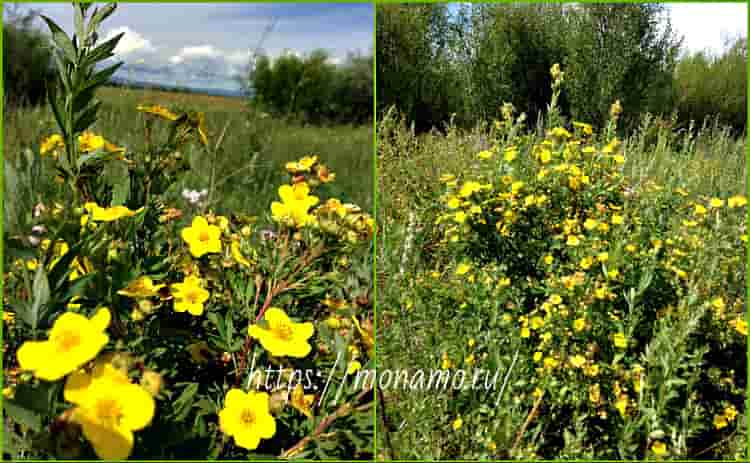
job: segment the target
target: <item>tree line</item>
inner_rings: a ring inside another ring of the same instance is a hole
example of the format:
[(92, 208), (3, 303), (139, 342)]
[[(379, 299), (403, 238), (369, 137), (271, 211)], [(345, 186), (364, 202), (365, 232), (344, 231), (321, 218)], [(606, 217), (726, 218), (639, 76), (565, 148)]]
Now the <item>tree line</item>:
[(378, 112), (395, 105), (420, 131), (439, 127), (447, 121), (469, 125), (498, 116), (503, 103), (510, 102), (533, 123), (549, 102), (551, 95), (550, 66), (559, 62), (564, 73), (563, 94), (559, 104), (566, 117), (603, 125), (610, 106), (616, 99), (621, 101), (624, 125), (633, 127), (643, 112), (668, 115), (676, 111), (680, 121), (702, 121), (707, 116), (718, 116), (722, 122), (742, 131), (746, 122), (746, 38), (737, 38), (722, 56), (711, 56), (706, 53), (686, 54), (670, 22), (669, 10), (658, 4), (443, 4), (379, 5), (377, 9), (376, 47)]

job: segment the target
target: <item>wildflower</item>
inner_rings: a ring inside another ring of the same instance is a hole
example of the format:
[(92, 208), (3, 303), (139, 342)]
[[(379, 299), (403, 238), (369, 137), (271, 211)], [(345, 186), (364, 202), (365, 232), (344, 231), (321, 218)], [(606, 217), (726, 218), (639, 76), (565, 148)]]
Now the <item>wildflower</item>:
[(83, 132), (78, 138), (79, 146), (80, 150), (85, 153), (92, 152), (104, 147), (105, 141), (103, 137), (99, 135), (94, 134), (91, 132)]
[(544, 320), (542, 317), (536, 316), (531, 318), (531, 328), (535, 330), (537, 330), (543, 327), (544, 325)]
[(493, 155), (493, 152), (489, 150), (484, 150), (480, 152), (477, 155), (478, 158), (484, 160), (490, 159)]
[(176, 312), (187, 312), (194, 316), (198, 316), (202, 314), (204, 309), (203, 303), (209, 298), (210, 293), (201, 287), (201, 280), (197, 276), (191, 275), (186, 278), (182, 283), (176, 283), (171, 285), (173, 295), (175, 299), (174, 308)]
[(743, 196), (734, 196), (729, 198), (727, 202), (729, 208), (744, 207), (747, 203), (747, 199)]
[(543, 354), (541, 351), (536, 351), (533, 355), (533, 360), (536, 364), (537, 363), (542, 360)]
[(252, 451), (257, 448), (261, 439), (270, 439), (276, 432), (276, 423), (269, 410), (269, 397), (267, 393), (261, 392), (245, 392), (233, 387), (227, 394), (223, 408), (219, 413), (219, 426), (222, 432), (234, 438), (235, 445)]
[(728, 421), (734, 421), (737, 415), (737, 410), (735, 406), (734, 405), (730, 405), (724, 409), (724, 415)]
[(552, 264), (554, 261), (554, 257), (551, 255), (547, 255), (544, 257), (544, 261), (546, 265), (552, 265)]
[(13, 399), (15, 396), (15, 389), (12, 387), (4, 387), (2, 391), (3, 398), (8, 399)]
[(514, 160), (517, 157), (518, 151), (514, 149), (507, 149), (504, 154), (504, 159), (506, 162), (510, 162)]
[(586, 361), (585, 357), (581, 355), (575, 355), (570, 359), (570, 363), (573, 367), (577, 368), (581, 368), (584, 364), (585, 365)]
[(157, 116), (163, 119), (171, 121), (176, 121), (180, 118), (165, 107), (158, 105), (153, 105), (149, 106), (143, 105), (138, 105), (136, 108), (138, 111)]
[(459, 415), (452, 423), (452, 427), (454, 431), (458, 431), (462, 426), (463, 425), (463, 421), (461, 417)]
[(624, 333), (619, 332), (614, 335), (613, 339), (614, 341), (614, 345), (618, 348), (623, 349), (627, 348), (628, 343)]
[(527, 327), (525, 326), (521, 328), (521, 331), (520, 336), (523, 338), (529, 338), (531, 335), (530, 329)]
[(611, 219), (612, 224), (615, 225), (619, 225), (623, 223), (623, 218), (622, 216), (618, 214), (614, 214)]
[(548, 369), (552, 369), (556, 368), (559, 364), (559, 363), (555, 358), (551, 357), (547, 356), (549, 357), (545, 357), (543, 363), (545, 368)]
[(718, 198), (712, 198), (709, 203), (710, 207), (716, 209), (716, 208), (720, 208), (724, 205), (724, 201)]
[(71, 416), (73, 421), (81, 425), (84, 436), (90, 441), (97, 455), (104, 460), (117, 460), (126, 459), (132, 452), (134, 437), (132, 432), (145, 428), (152, 420), (155, 409), (155, 403), (151, 394), (142, 386), (130, 383), (128, 376), (109, 363), (98, 362), (91, 374), (80, 370), (69, 376), (64, 389), (64, 398), (76, 405)]
[(241, 265), (248, 268), (252, 267), (252, 263), (245, 258), (241, 252), (240, 247), (240, 243), (237, 241), (233, 241), (230, 247), (232, 256), (235, 261)]
[(574, 321), (573, 326), (576, 332), (584, 331), (586, 324), (585, 318), (579, 318)]
[(597, 382), (596, 384), (590, 386), (589, 389), (589, 399), (592, 403), (597, 404), (599, 403), (601, 397), (600, 394), (600, 386)]
[(307, 172), (318, 162), (318, 156), (305, 156), (298, 160), (298, 161), (286, 163), (286, 167), (287, 171), (293, 174), (297, 174)]
[(476, 343), (476, 342), (474, 338), (470, 338), (467, 343), (469, 348), (471, 349), (475, 347)]
[(467, 263), (462, 263), (457, 266), (457, 267), (455, 271), (455, 274), (459, 276), (465, 275), (467, 273), (471, 270), (471, 265)]
[(567, 238), (566, 244), (569, 246), (577, 246), (580, 244), (580, 240), (577, 236), (573, 235), (569, 235)]
[(107, 208), (100, 207), (95, 202), (89, 202), (84, 204), (84, 208), (91, 214), (91, 220), (95, 222), (109, 222), (118, 220), (125, 217), (131, 217), (137, 214), (143, 210), (143, 208), (133, 211), (124, 206), (119, 205)]
[(42, 141), (40, 148), (40, 154), (43, 156), (49, 154), (56, 159), (58, 155), (58, 150), (64, 149), (64, 142), (63, 137), (59, 134), (53, 134)]
[(292, 185), (283, 185), (277, 190), (282, 202), (273, 202), (271, 206), (272, 216), (274, 221), (299, 228), (315, 223), (315, 217), (308, 213), (309, 209), (318, 203), (318, 197), (309, 195), (309, 186), (303, 182)]
[(66, 312), (56, 319), (50, 332), (49, 339), (45, 341), (27, 341), (17, 350), (17, 357), (19, 365), (22, 370), (31, 370), (37, 378), (48, 381), (55, 381), (77, 369), (95, 357), (107, 343), (109, 339), (105, 331), (110, 322), (110, 313), (108, 308), (102, 308), (90, 319), (82, 315), (71, 312)]
[(550, 295), (549, 302), (554, 305), (558, 305), (562, 303), (562, 298), (561, 296), (557, 294)]
[(302, 385), (298, 383), (295, 387), (291, 394), (290, 403), (294, 408), (309, 418), (312, 418), (312, 405), (314, 402), (315, 394), (305, 394)]
[(152, 279), (147, 276), (141, 276), (135, 280), (131, 281), (126, 288), (117, 291), (117, 294), (133, 298), (145, 298), (158, 296), (160, 289), (165, 287), (167, 285), (161, 284), (154, 284)]
[(590, 135), (593, 133), (593, 129), (591, 125), (586, 123), (574, 121), (573, 120), (572, 125), (575, 127), (581, 130), (584, 135)]
[(264, 317), (267, 324), (266, 328), (256, 325), (251, 325), (248, 331), (250, 336), (259, 340), (262, 346), (273, 356), (285, 356), (301, 358), (307, 356), (312, 349), (307, 340), (313, 335), (314, 329), (312, 323), (293, 323), (282, 309), (272, 307), (267, 310)]
[(741, 318), (738, 318), (729, 323), (733, 325), (734, 329), (739, 333), (744, 336), (747, 336), (748, 332), (748, 325), (746, 321)]
[(3, 322), (7, 324), (7, 325), (11, 325), (15, 324), (15, 315), (14, 313), (3, 310)]
[(704, 206), (699, 204), (695, 204), (694, 207), (694, 213), (697, 215), (702, 215), (706, 214), (707, 210)]
[(713, 422), (715, 429), (719, 430), (727, 426), (728, 422), (725, 416), (723, 415), (715, 415), (713, 419)]
[(620, 100), (616, 100), (611, 106), (610, 111), (610, 116), (614, 119), (618, 118), (621, 113), (622, 113), (623, 109), (621, 105)]
[(625, 394), (621, 394), (618, 398), (615, 403), (615, 407), (623, 418), (627, 413), (628, 403), (628, 396)]
[(196, 216), (193, 220), (191, 226), (183, 229), (181, 233), (182, 238), (189, 246), (190, 251), (194, 258), (199, 258), (207, 253), (218, 253), (222, 251), (220, 238), (221, 234), (221, 229), (217, 226), (208, 224), (207, 220), (201, 216)]
[(141, 386), (153, 396), (157, 396), (162, 387), (163, 380), (160, 374), (152, 370), (145, 370), (141, 379)]
[(362, 368), (362, 366), (360, 362), (356, 360), (353, 360), (348, 363), (347, 368), (346, 374), (348, 375), (352, 375)]
[(721, 297), (717, 297), (711, 302), (711, 306), (715, 309), (719, 311), (723, 310), (725, 308), (725, 304), (723, 298)]
[(478, 182), (470, 181), (464, 184), (461, 189), (459, 193), (460, 197), (465, 198), (469, 197), (474, 193), (480, 191), (481, 186)]
[(667, 454), (667, 449), (666, 444), (660, 441), (656, 441), (652, 444), (651, 449), (654, 454), (658, 456), (663, 456)]

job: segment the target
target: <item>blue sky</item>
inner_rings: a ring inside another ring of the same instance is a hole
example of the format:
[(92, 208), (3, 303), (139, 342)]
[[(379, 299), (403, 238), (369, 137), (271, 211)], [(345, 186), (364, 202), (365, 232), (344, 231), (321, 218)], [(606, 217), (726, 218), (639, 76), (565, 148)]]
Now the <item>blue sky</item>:
[[(327, 49), (333, 62), (342, 62), (350, 52), (370, 54), (373, 42), (373, 6), (368, 3), (301, 3), (166, 3), (119, 3), (117, 11), (103, 23), (100, 31), (103, 38), (126, 32), (115, 53), (130, 67), (121, 72), (119, 76), (161, 83), (227, 89), (239, 86), (232, 76), (243, 72), (249, 60), (250, 52), (259, 46), (272, 57), (287, 53), (305, 54), (317, 48)], [(68, 32), (72, 31), (73, 11), (69, 3), (23, 3), (21, 9), (34, 9), (50, 17)], [(264, 38), (264, 33), (272, 24), (273, 28)]]

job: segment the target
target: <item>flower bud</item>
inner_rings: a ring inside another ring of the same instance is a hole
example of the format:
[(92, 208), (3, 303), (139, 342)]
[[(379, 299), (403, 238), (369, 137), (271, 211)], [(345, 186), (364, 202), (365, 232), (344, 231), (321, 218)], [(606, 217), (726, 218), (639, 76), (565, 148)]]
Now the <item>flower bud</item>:
[(163, 384), (163, 380), (162, 375), (152, 370), (145, 370), (140, 382), (142, 387), (148, 391), (152, 396), (157, 396), (161, 389)]

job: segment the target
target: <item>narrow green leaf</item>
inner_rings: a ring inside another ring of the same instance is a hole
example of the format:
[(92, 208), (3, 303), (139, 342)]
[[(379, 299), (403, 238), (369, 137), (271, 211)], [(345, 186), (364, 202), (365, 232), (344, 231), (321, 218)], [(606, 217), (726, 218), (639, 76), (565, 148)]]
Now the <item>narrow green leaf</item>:
[(100, 106), (101, 106), (101, 102), (97, 102), (91, 105), (80, 114), (80, 115), (76, 117), (73, 127), (73, 133), (79, 133), (84, 131), (93, 124), (96, 119), (97, 112)]
[(85, 37), (84, 20), (84, 8), (83, 4), (77, 2), (73, 2), (74, 10), (74, 17), (75, 29), (77, 37), (81, 42), (85, 42), (86, 36)]
[(103, 84), (108, 82), (111, 77), (119, 68), (123, 63), (119, 62), (112, 66), (106, 68), (98, 72), (91, 77), (91, 79), (86, 82), (81, 90), (81, 91), (85, 91), (90, 89), (94, 89)]
[(11, 419), (20, 424), (22, 424), (37, 432), (41, 430), (42, 424), (40, 415), (33, 411), (23, 407), (13, 401), (7, 399), (3, 401), (3, 410)]
[(33, 298), (30, 315), (32, 329), (36, 329), (40, 318), (42, 309), (46, 306), (49, 301), (50, 295), (50, 291), (49, 282), (43, 265), (38, 265), (36, 271), (32, 287)]
[(92, 65), (108, 58), (114, 56), (113, 51), (122, 37), (124, 36), (124, 32), (119, 34), (98, 46), (87, 54), (85, 65)]
[(46, 22), (52, 34), (52, 38), (55, 44), (62, 50), (66, 57), (71, 63), (75, 63), (77, 60), (77, 51), (72, 41), (67, 35), (56, 23), (46, 16), (40, 15), (42, 19)]

